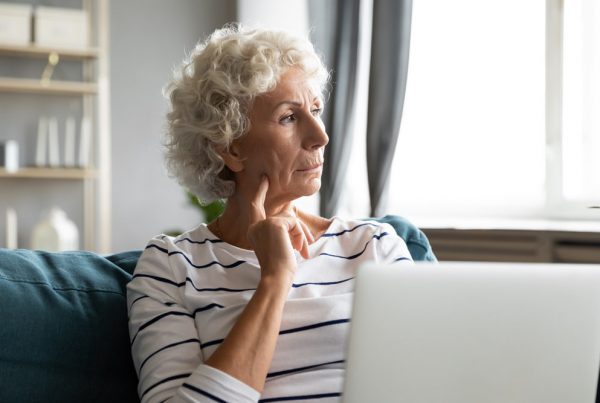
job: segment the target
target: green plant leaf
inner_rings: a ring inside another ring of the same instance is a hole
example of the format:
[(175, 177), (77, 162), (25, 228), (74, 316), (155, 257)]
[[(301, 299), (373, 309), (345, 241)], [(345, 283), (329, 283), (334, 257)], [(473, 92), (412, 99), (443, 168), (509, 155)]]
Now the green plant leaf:
[(202, 212), (207, 223), (211, 222), (221, 215), (225, 208), (226, 204), (224, 200), (218, 200), (208, 204), (204, 204), (193, 194), (187, 191), (188, 202), (189, 200), (190, 204)]

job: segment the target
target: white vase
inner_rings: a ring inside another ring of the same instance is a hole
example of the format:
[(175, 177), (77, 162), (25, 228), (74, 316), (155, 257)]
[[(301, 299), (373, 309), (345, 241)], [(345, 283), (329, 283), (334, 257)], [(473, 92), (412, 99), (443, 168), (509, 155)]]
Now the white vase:
[(53, 252), (58, 251), (75, 250), (79, 249), (79, 233), (76, 225), (69, 219), (64, 211), (59, 208), (52, 208), (50, 211), (34, 228), (32, 236), (32, 249), (49, 251)]

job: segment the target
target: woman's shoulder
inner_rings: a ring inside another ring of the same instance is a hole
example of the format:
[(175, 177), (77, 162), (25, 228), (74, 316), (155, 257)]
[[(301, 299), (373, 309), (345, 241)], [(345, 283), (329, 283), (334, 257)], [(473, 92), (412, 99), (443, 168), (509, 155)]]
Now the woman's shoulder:
[(203, 223), (177, 236), (171, 237), (171, 241), (174, 248), (181, 250), (190, 250), (195, 248), (193, 247), (200, 245), (208, 247), (217, 243), (221, 242), (221, 240), (211, 232), (206, 224)]
[(373, 219), (345, 219), (339, 218), (334, 221), (338, 227), (333, 235), (345, 234), (348, 243), (350, 239), (355, 243), (365, 243), (373, 248), (382, 261), (395, 262), (402, 260), (406, 260), (413, 261), (403, 237), (399, 236), (394, 227), (388, 223), (383, 222)]
[(381, 229), (395, 233), (392, 226), (370, 219), (366, 219), (348, 218), (339, 216), (335, 216), (328, 218), (305, 212), (297, 209), (297, 213), (304, 223), (308, 225), (316, 236), (315, 238), (330, 237), (340, 233), (344, 233), (353, 232), (353, 236), (360, 235), (371, 234), (381, 232)]
[(350, 218), (336, 216), (332, 218), (331, 224), (324, 235), (333, 234), (341, 232), (346, 233), (352, 233), (355, 235), (371, 235), (384, 232), (389, 232), (390, 230), (395, 233), (394, 229), (389, 225), (372, 219)]
[(218, 240), (218, 238), (210, 231), (205, 223), (203, 223), (177, 235), (159, 234), (153, 237), (148, 241), (148, 245), (153, 244), (160, 244), (173, 249), (187, 249), (187, 246), (201, 244), (209, 244)]
[(214, 255), (214, 248), (219, 246), (212, 244), (222, 242), (209, 231), (204, 223), (176, 236), (161, 234), (152, 237), (147, 243), (136, 265), (133, 276), (159, 278), (166, 283), (180, 283), (184, 281), (189, 271), (205, 262), (205, 257)]
[(151, 238), (147, 243), (142, 254), (141, 259), (167, 259), (174, 255), (181, 255), (185, 256), (194, 254), (197, 245), (205, 245), (210, 248), (213, 242), (220, 242), (208, 229), (205, 224), (201, 224), (178, 235), (159, 234)]

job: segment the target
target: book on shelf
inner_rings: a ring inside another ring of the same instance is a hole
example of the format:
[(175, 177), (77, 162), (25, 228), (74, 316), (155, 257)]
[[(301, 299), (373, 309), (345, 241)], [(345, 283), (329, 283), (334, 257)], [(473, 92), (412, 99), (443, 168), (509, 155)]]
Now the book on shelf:
[(48, 166), (52, 168), (56, 168), (60, 167), (59, 143), (58, 134), (58, 122), (56, 118), (52, 118), (48, 120)]
[(81, 126), (78, 164), (80, 168), (87, 168), (90, 164), (91, 140), (92, 133), (91, 121), (87, 118), (84, 117), (81, 122)]
[[(35, 160), (35, 167), (41, 167), (58, 168), (62, 167), (67, 168), (79, 168), (84, 169), (90, 167), (91, 153), (92, 132), (91, 121), (87, 118), (82, 118), (80, 127), (79, 138), (77, 140), (76, 120), (72, 117), (66, 118), (64, 129), (64, 136), (59, 136), (59, 127), (58, 120), (53, 117), (50, 118), (43, 116), (39, 118), (38, 125)], [(63, 158), (61, 161), (61, 150), (62, 148)], [(61, 148), (61, 140), (65, 140), (64, 141)]]
[(75, 165), (75, 120), (73, 117), (69, 117), (66, 121), (65, 126), (64, 156), (64, 166), (68, 168), (73, 168)]
[(47, 118), (42, 115), (38, 120), (38, 126), (36, 146), (36, 150), (35, 165), (40, 167), (46, 165), (46, 161), (48, 129)]

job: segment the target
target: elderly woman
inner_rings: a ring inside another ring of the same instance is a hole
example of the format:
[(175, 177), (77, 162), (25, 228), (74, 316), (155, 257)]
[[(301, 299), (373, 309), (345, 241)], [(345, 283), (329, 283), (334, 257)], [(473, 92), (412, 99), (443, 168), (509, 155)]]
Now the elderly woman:
[(209, 225), (203, 224), (175, 238), (163, 235), (152, 238), (143, 253), (128, 288), (131, 347), (138, 376), (141, 401), (270, 401), (339, 401), (343, 384), (346, 341), (349, 329), (354, 278), (357, 267), (365, 261), (387, 262), (412, 260), (406, 246), (389, 225), (366, 221), (321, 218), (295, 208), (293, 201), (319, 191), (324, 149), (329, 141), (321, 117), (323, 106), (322, 93), (329, 75), (309, 42), (283, 32), (229, 27), (214, 32), (204, 43), (198, 45), (168, 88), (172, 108), (168, 115), (167, 162), (171, 173), (187, 188), (205, 201), (227, 199), (224, 213)]

